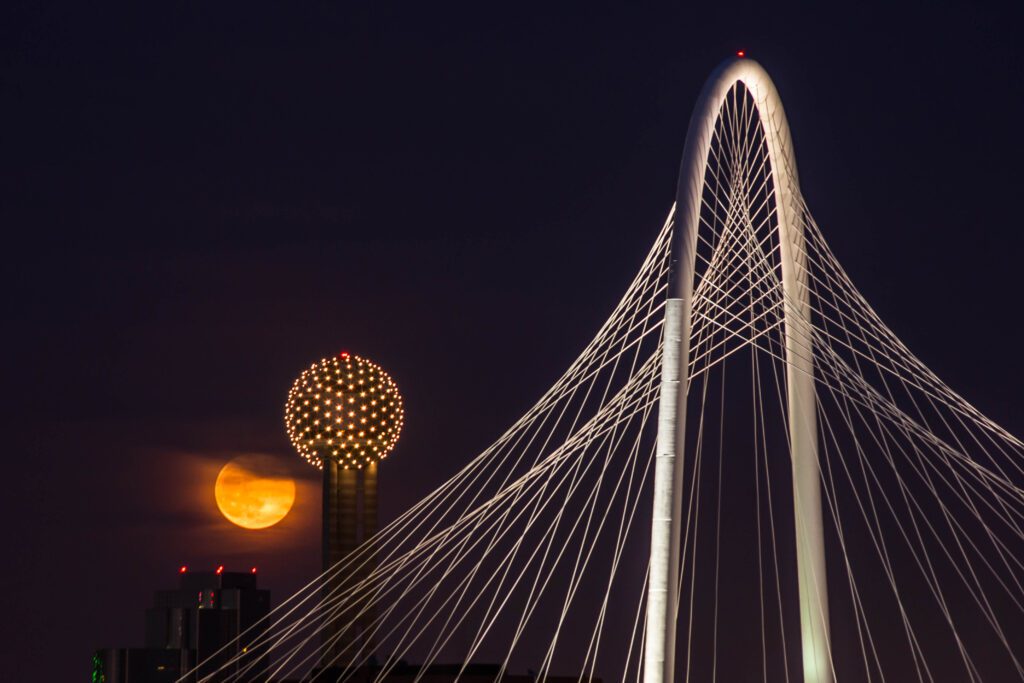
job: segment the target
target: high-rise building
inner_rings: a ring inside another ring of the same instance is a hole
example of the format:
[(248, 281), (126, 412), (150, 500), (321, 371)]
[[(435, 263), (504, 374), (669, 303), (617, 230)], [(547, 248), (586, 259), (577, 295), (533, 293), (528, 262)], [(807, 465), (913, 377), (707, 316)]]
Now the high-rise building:
[(256, 655), (247, 657), (241, 662), (229, 663), (235, 656), (263, 646), (253, 642), (265, 631), (270, 604), (270, 591), (257, 588), (256, 568), (246, 572), (229, 572), (220, 567), (211, 571), (191, 571), (186, 567), (180, 567), (178, 589), (156, 591), (153, 606), (145, 611), (145, 646), (141, 648), (110, 648), (98, 651), (93, 660), (93, 683), (174, 683), (200, 663), (200, 667), (189, 679), (193, 680), (216, 673), (209, 681), (219, 681), (234, 675), (233, 681), (262, 682), (266, 680), (267, 658)]

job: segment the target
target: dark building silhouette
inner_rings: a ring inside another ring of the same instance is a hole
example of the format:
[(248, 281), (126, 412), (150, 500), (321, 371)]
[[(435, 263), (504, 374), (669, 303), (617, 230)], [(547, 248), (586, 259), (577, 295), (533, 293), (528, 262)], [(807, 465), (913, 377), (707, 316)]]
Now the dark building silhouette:
[[(190, 671), (199, 661), (203, 664), (190, 680), (211, 674), (238, 654), (250, 651), (254, 640), (265, 630), (266, 624), (260, 620), (269, 613), (270, 591), (258, 589), (255, 568), (248, 572), (226, 572), (222, 566), (212, 571), (193, 572), (182, 566), (179, 575), (179, 588), (171, 590), (160, 590), (155, 593), (153, 606), (145, 611), (145, 646), (141, 648), (109, 648), (98, 651), (93, 660), (93, 682), (98, 683), (173, 683)], [(233, 676), (232, 680), (260, 683), (266, 681), (267, 657), (249, 654), (243, 661), (227, 667), (210, 680), (217, 681)]]

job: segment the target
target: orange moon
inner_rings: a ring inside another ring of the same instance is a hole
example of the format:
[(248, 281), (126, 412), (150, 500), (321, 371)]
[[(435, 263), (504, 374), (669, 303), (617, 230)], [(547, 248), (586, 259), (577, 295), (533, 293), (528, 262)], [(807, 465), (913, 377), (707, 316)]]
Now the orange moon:
[(226, 519), (239, 526), (248, 529), (263, 529), (277, 524), (288, 514), (295, 500), (296, 486), (295, 481), (289, 478), (263, 474), (257, 471), (242, 458), (236, 458), (225, 465), (220, 471), (215, 484), (215, 496), (218, 507)]

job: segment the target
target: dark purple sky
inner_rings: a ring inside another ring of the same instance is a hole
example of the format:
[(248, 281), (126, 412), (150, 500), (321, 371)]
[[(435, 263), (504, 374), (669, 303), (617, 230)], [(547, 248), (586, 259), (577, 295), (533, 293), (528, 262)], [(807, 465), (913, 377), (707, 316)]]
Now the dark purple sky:
[(706, 76), (719, 61), (741, 47), (767, 67), (782, 93), (794, 132), (804, 194), (842, 262), (891, 327), (952, 386), (1016, 434), (1024, 433), (1020, 196), (1024, 180), (1024, 60), (1016, 50), (1024, 15), (1020, 4), (845, 3), (822, 10), (710, 3), (704, 9), (621, 9), (588, 3), (575, 10), (476, 3), (440, 11), (431, 3), (230, 3), (98, 5), (15, 3), (1, 11), (0, 55), (4, 329), (2, 413), (7, 437), (1, 652), (4, 680), (80, 680), (95, 646), (140, 643), (143, 611), (153, 589), (173, 584), (178, 564), (256, 566), (278, 601), (314, 573), (319, 563), (316, 483), (301, 489), (298, 507), (280, 526), (261, 534), (234, 529), (211, 507), (215, 470), (234, 453), (268, 453), (293, 462), (299, 476), (312, 477), (287, 444), (280, 414), (292, 378), (311, 361), (345, 348), (375, 359), (395, 377), (406, 398), (407, 428), (381, 483), (385, 520), (410, 504), (485, 446), (559, 375), (614, 305), (670, 207), (690, 109)]

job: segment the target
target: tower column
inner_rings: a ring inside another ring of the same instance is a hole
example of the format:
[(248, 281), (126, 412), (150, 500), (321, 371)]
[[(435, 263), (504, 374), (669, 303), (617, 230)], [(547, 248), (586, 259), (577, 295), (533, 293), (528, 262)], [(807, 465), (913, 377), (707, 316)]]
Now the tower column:
[[(358, 527), (357, 488), (358, 484), (357, 471), (352, 468), (339, 467), (337, 494), (339, 502), (337, 509), (337, 523), (338, 531), (336, 556), (338, 562), (348, 556), (358, 545), (357, 531)], [(351, 665), (355, 654), (353, 646), (357, 641), (358, 633), (349, 622), (351, 617), (337, 616), (326, 633), (331, 637), (338, 637), (328, 652), (337, 666), (346, 667)], [(345, 579), (339, 579), (340, 584)]]
[(362, 469), (364, 482), (363, 495), (363, 535), (361, 541), (365, 543), (377, 532), (378, 518), (377, 479), (378, 463), (372, 462)]
[(338, 476), (339, 483), (338, 488), (339, 503), (338, 508), (338, 530), (339, 560), (354, 550), (358, 543), (357, 532), (358, 525), (357, 512), (357, 470), (350, 468), (339, 467)]
[(328, 459), (323, 460), (322, 523), (322, 568), (325, 572), (341, 558), (337, 556), (338, 547), (338, 520), (339, 512), (338, 489), (338, 473), (339, 467), (336, 460)]
[[(357, 546), (357, 476), (356, 471), (339, 465), (336, 460), (326, 458), (323, 465), (323, 517), (322, 521), (323, 543), (323, 571), (328, 572)], [(332, 613), (332, 608), (329, 604), (324, 607), (322, 638), (324, 646), (324, 661), (337, 666), (346, 666), (352, 656), (352, 645), (355, 634), (352, 628), (345, 629), (346, 620), (343, 615)], [(346, 581), (346, 572), (332, 573), (323, 581), (323, 599), (328, 601), (332, 594), (336, 599)]]
[(323, 627), (321, 633), (321, 639), (324, 646), (324, 661), (329, 662), (335, 650), (334, 646), (337, 620), (330, 617), (332, 608), (329, 602), (332, 595), (337, 596), (341, 587), (341, 576), (328, 573), (340, 558), (339, 511), (339, 466), (336, 460), (325, 457), (322, 462), (323, 485), (322, 494), (322, 562), (325, 575), (322, 586), (322, 599), (324, 603), (322, 610)]
[(689, 312), (681, 298), (666, 301), (656, 452), (648, 592), (644, 679), (645, 683), (672, 683), (674, 670), (676, 627), (676, 606), (678, 602), (681, 515), (682, 473), (682, 429), (685, 424), (685, 384), (681, 359), (688, 358)]
[[(377, 462), (371, 462), (362, 469), (362, 543), (366, 544), (376, 534), (378, 523)], [(361, 628), (363, 655), (368, 657), (374, 654), (374, 643), (371, 635), (373, 628), (373, 622), (375, 615), (372, 609), (367, 609), (362, 619)], [(367, 552), (364, 559), (365, 563), (360, 575), (360, 580), (366, 580), (376, 568), (376, 552)]]

